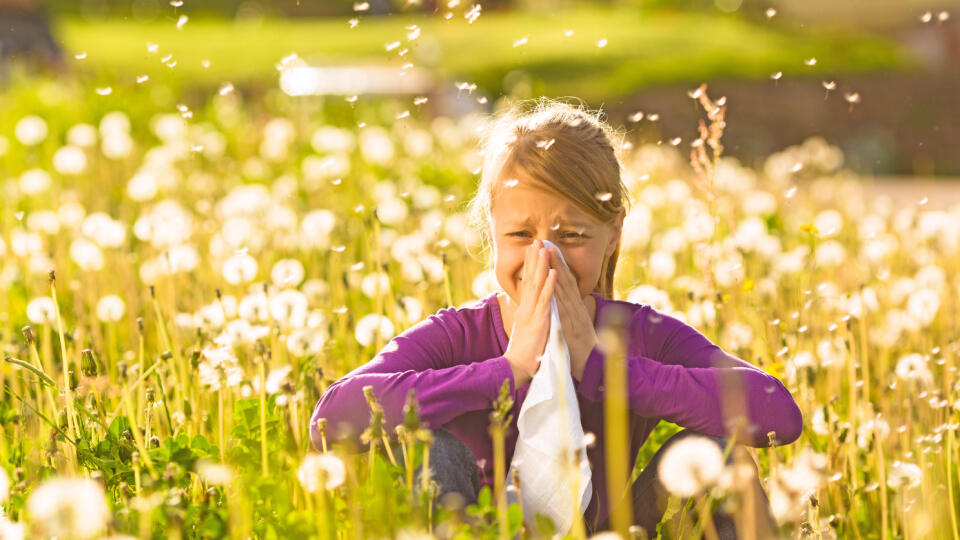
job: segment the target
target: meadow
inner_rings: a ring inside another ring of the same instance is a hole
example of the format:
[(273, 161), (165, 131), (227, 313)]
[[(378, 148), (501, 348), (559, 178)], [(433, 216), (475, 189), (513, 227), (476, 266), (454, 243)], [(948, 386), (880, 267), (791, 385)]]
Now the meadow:
[[(474, 144), (483, 116), (427, 118), (411, 101), (376, 99), (323, 103), (277, 95), (252, 102), (226, 86), (194, 106), (167, 107), (171, 91), (120, 87), (102, 94), (70, 79), (22, 79), (7, 88), (0, 134), (0, 384), (0, 532), (4, 538), (206, 538), (509, 537), (521, 531), (516, 507), (505, 508), (499, 493), (484, 492), (466, 524), (423, 492), (414, 496), (411, 467), (422, 466), (428, 433), (411, 407), (399, 439), (414, 458), (406, 468), (382, 447), (399, 435), (387, 429), (373, 395), (367, 453), (330, 439), (320, 452), (311, 445), (307, 423), (317, 399), (331, 382), (374, 356), (393, 336), (447, 305), (466, 306), (497, 288), (478, 237), (464, 216), (481, 164)], [(783, 379), (804, 412), (804, 432), (793, 445), (752, 449), (784, 538), (958, 538), (957, 446), (960, 279), (960, 208), (928, 210), (922, 192), (911, 200), (867, 199), (838, 149), (817, 138), (771, 155), (755, 170), (724, 156), (716, 103), (705, 101), (704, 120), (719, 129), (696, 141), (626, 139), (621, 151), (632, 202), (616, 277), (615, 298), (644, 303), (688, 322), (726, 350)], [(736, 494), (736, 484), (702, 477), (704, 496), (717, 503)], [(640, 465), (679, 427), (662, 422), (637, 457)]]

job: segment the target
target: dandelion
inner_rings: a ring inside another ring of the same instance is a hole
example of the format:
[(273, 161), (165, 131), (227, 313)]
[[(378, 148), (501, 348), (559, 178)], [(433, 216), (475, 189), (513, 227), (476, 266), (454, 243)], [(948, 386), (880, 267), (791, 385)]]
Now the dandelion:
[(346, 476), (345, 465), (341, 459), (330, 453), (319, 454), (315, 453), (308, 453), (297, 470), (297, 477), (301, 484), (307, 492), (314, 493), (321, 489), (332, 490), (343, 484)]
[(386, 225), (396, 226), (405, 221), (408, 215), (408, 209), (407, 205), (402, 199), (396, 198), (388, 198), (377, 205), (375, 212), (378, 219)]
[(41, 531), (46, 536), (68, 538), (91, 538), (97, 536), (105, 527), (110, 516), (105, 493), (101, 484), (93, 480), (56, 477), (44, 482), (31, 492), (26, 506), (32, 530)]
[(246, 253), (238, 253), (227, 259), (223, 264), (221, 272), (225, 280), (230, 284), (237, 285), (248, 283), (256, 277), (258, 266), (256, 260)]
[(368, 314), (357, 321), (355, 328), (355, 338), (362, 346), (368, 346), (374, 343), (376, 334), (379, 333), (381, 340), (388, 340), (394, 336), (394, 326), (391, 320), (384, 316), (376, 314)]
[(922, 478), (922, 471), (917, 465), (904, 462), (895, 461), (887, 475), (887, 484), (890, 488), (895, 489), (905, 488), (908, 489), (919, 486)]
[(60, 148), (54, 153), (53, 160), (53, 166), (60, 173), (69, 175), (82, 173), (87, 168), (87, 161), (86, 156), (80, 148), (68, 145)]
[(227, 465), (213, 462), (207, 459), (202, 458), (196, 461), (195, 469), (197, 473), (203, 481), (210, 485), (227, 486), (231, 484), (235, 476), (233, 469)]
[(238, 360), (229, 346), (222, 345), (214, 347), (208, 346), (203, 349), (201, 355), (205, 359), (198, 364), (198, 379), (201, 384), (209, 387), (214, 391), (219, 390), (223, 387), (232, 387), (240, 383), (243, 377), (243, 372), (238, 364)]
[(305, 295), (299, 291), (292, 289), (286, 289), (276, 294), (272, 295), (269, 300), (269, 308), (270, 314), (274, 321), (283, 327), (301, 327), (305, 324), (308, 308), (308, 303)]
[(97, 317), (101, 322), (112, 323), (120, 321), (125, 313), (125, 301), (119, 296), (110, 294), (104, 296), (98, 301), (96, 309)]
[(33, 146), (37, 145), (47, 138), (48, 130), (46, 121), (41, 117), (34, 115), (29, 115), (22, 118), (17, 122), (14, 132), (16, 138), (25, 146)]
[(925, 357), (918, 353), (912, 353), (902, 356), (898, 361), (895, 370), (897, 376), (904, 381), (917, 381), (924, 387), (930, 387), (934, 384), (933, 376), (927, 364)]
[(231, 82), (226, 82), (222, 84), (217, 93), (222, 96), (226, 96), (234, 91), (234, 86)]
[(20, 189), (27, 195), (36, 195), (47, 191), (52, 183), (49, 173), (41, 169), (31, 169), (22, 173), (19, 180)]
[(715, 484), (720, 477), (724, 467), (722, 452), (715, 442), (705, 437), (699, 436), (689, 436), (670, 445), (658, 466), (658, 477), (668, 491), (681, 497), (690, 497)]
[(937, 16), (938, 22), (942, 23), (947, 21), (950, 17), (950, 16), (949, 12), (945, 11), (940, 11)]
[(468, 24), (472, 24), (480, 15), (482, 7), (480, 3), (476, 4), (469, 10), (464, 14), (464, 18), (468, 20)]
[(28, 303), (26, 309), (26, 313), (27, 317), (32, 324), (53, 324), (56, 320), (56, 310), (52, 298), (45, 296), (35, 298)]
[(940, 304), (940, 296), (938, 292), (929, 288), (920, 288), (910, 293), (907, 304), (907, 313), (922, 326), (927, 326), (932, 323), (938, 311)]
[(288, 258), (277, 261), (273, 266), (271, 270), (271, 278), (274, 283), (281, 287), (297, 287), (303, 280), (305, 276), (305, 270), (303, 265), (299, 260)]
[(103, 268), (104, 258), (100, 248), (94, 243), (82, 237), (76, 239), (70, 244), (69, 251), (71, 259), (83, 270), (88, 271), (97, 271)]
[(368, 298), (375, 298), (377, 293), (378, 287), (380, 295), (386, 295), (390, 289), (390, 280), (388, 275), (382, 271), (374, 273), (370, 273), (363, 277), (361, 284), (361, 290)]

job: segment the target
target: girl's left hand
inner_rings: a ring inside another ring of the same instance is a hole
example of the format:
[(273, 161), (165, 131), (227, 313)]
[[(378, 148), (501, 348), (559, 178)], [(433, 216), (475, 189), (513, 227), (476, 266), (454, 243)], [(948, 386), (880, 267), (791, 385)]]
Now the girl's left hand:
[(558, 269), (558, 275), (554, 295), (557, 301), (559, 317), (564, 336), (570, 353), (571, 373), (578, 382), (581, 378), (589, 355), (598, 342), (598, 338), (591, 317), (584, 299), (580, 295), (576, 280), (569, 268), (562, 261), (556, 249), (548, 249), (550, 256), (550, 267)]

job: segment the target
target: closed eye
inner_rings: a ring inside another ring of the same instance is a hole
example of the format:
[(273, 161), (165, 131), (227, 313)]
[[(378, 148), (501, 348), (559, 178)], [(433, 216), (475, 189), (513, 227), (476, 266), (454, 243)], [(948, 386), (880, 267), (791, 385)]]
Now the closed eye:
[[(562, 234), (564, 238), (573, 239), (579, 239), (587, 237), (580, 233), (574, 232), (567, 232)], [(529, 233), (522, 231), (512, 232), (507, 234), (507, 236), (513, 236), (520, 237), (520, 235), (529, 235)]]

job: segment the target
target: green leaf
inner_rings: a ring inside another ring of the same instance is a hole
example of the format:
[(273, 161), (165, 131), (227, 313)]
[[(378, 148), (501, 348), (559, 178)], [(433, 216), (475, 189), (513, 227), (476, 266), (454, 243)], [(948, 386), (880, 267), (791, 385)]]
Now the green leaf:
[(490, 506), (492, 497), (491, 492), (490, 486), (483, 486), (480, 491), (478, 495), (478, 504), (481, 508)]

